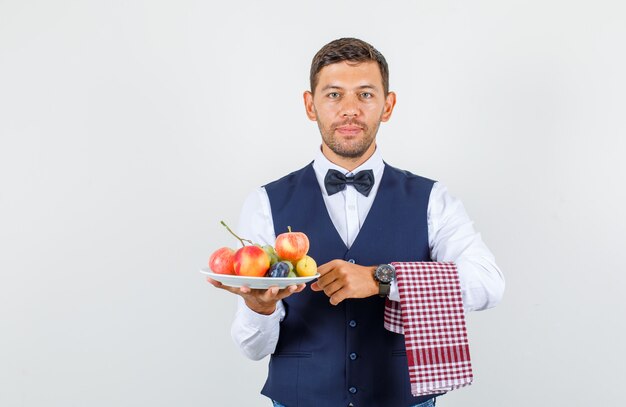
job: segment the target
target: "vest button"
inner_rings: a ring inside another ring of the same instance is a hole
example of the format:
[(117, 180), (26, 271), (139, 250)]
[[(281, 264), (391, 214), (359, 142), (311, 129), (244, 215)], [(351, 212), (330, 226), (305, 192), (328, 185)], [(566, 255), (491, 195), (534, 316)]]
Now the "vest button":
[(350, 320), (349, 322), (349, 326), (353, 328), (357, 326), (357, 322), (354, 320)]
[(355, 259), (349, 259), (348, 262), (354, 264), (355, 263)]
[(356, 360), (358, 356), (357, 353), (353, 353), (355, 352), (349, 354), (349, 358), (352, 360)]
[(357, 388), (355, 387), (351, 387), (347, 390), (352, 394), (358, 393), (357, 392)]

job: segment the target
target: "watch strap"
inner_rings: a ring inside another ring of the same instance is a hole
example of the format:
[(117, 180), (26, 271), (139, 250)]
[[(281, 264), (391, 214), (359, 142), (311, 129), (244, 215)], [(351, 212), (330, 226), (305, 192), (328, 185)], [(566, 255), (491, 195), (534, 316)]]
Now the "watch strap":
[(379, 282), (379, 296), (383, 297), (387, 297), (389, 295), (390, 291), (390, 283), (385, 283)]

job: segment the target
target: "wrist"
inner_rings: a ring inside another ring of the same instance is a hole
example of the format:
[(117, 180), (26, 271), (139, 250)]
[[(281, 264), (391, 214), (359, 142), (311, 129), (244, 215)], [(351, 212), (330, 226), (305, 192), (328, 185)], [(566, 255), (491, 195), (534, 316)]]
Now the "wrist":
[(270, 304), (260, 304), (257, 302), (253, 302), (246, 300), (245, 303), (248, 308), (256, 313), (267, 316), (273, 314), (276, 310), (276, 303)]
[(379, 284), (375, 277), (375, 273), (378, 266), (372, 266), (370, 271), (371, 279), (372, 284), (371, 285), (370, 296), (373, 296), (378, 295), (379, 291)]

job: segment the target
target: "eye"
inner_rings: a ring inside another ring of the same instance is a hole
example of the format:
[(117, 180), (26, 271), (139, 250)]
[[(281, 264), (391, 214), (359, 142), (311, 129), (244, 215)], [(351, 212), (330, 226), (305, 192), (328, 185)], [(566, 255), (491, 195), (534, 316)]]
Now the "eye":
[(369, 92), (363, 92), (362, 94), (361, 92), (361, 97), (365, 99), (369, 99), (373, 97), (373, 94)]
[(337, 92), (332, 92), (328, 94), (328, 97), (332, 99), (336, 99), (340, 97), (340, 94)]

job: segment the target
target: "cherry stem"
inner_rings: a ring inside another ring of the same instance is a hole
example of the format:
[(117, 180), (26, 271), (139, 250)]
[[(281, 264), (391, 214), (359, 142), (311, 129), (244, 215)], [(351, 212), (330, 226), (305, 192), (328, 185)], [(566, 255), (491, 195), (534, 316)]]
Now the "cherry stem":
[(288, 226), (288, 232), (291, 233), (292, 232), (291, 227), (292, 226)]
[(224, 221), (220, 221), (220, 222), (233, 236), (239, 240), (243, 247), (244, 246), (245, 248), (245, 243), (243, 242), (247, 242), (252, 245), (254, 243), (250, 240), (241, 238), (236, 234), (226, 225)]

